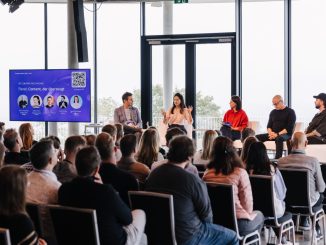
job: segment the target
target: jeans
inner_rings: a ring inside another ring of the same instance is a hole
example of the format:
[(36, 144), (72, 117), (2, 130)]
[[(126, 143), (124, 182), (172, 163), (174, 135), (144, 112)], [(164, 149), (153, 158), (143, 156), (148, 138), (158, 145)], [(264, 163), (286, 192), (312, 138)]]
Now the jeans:
[(230, 127), (223, 125), (220, 130), (221, 134), (224, 136), (229, 138), (234, 141), (240, 139), (241, 137), (241, 132), (236, 130), (232, 130)]
[(275, 141), (276, 147), (276, 152), (275, 159), (278, 159), (282, 157), (283, 149), (283, 142), (286, 141), (291, 138), (291, 135), (287, 134), (280, 135), (275, 138), (274, 140), (270, 140), (268, 137), (268, 134), (258, 134), (260, 135), (256, 135), (256, 137), (259, 141), (263, 142), (268, 141)]
[(213, 245), (211, 244), (218, 245), (238, 245), (239, 243), (237, 236), (237, 234), (233, 231), (224, 227), (214, 224), (210, 223), (206, 223), (204, 222), (201, 228), (191, 239), (181, 245)]
[(237, 221), (238, 223), (238, 227), (240, 235), (243, 236), (247, 235), (257, 230), (258, 230), (259, 234), (264, 225), (264, 215), (259, 211), (253, 211), (257, 214), (256, 216), (253, 220), (245, 219), (238, 219)]

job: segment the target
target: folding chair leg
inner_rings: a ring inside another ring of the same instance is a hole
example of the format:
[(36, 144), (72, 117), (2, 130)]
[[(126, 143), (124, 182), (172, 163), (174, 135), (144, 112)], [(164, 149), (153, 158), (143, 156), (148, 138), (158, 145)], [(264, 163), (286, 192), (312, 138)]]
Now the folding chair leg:
[(316, 234), (315, 235), (316, 223), (316, 212), (314, 216), (313, 214), (313, 219), (310, 226), (311, 226), (311, 245), (317, 244), (314, 242), (317, 241)]
[(293, 221), (291, 222), (292, 224), (292, 239), (293, 245), (295, 245), (295, 229)]
[(326, 218), (324, 213), (323, 216), (322, 220), (323, 226), (323, 244), (326, 245), (326, 219), (325, 221)]
[(296, 217), (296, 230), (298, 233), (299, 229), (299, 224), (300, 218), (300, 214), (297, 214)]
[(281, 244), (283, 232), (283, 226), (285, 225), (282, 224), (279, 230), (278, 240), (279, 244)]

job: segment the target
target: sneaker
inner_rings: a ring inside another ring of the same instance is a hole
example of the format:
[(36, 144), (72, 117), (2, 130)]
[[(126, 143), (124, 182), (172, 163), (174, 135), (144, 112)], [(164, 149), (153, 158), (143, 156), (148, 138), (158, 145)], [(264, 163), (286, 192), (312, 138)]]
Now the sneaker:
[(299, 229), (305, 231), (310, 230), (310, 226), (308, 217), (301, 217), (299, 227)]
[(322, 239), (323, 238), (323, 234), (322, 234), (320, 226), (317, 224), (316, 227), (315, 233), (317, 241)]
[(282, 244), (287, 244), (288, 242), (287, 241), (287, 237), (286, 236), (282, 236), (281, 243)]

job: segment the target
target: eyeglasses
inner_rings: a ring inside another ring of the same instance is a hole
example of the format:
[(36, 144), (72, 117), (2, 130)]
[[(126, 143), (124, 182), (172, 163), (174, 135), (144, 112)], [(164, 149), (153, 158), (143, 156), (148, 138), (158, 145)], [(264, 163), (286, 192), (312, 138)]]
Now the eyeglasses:
[(275, 103), (271, 103), (275, 106), (276, 106), (281, 102), (279, 101)]

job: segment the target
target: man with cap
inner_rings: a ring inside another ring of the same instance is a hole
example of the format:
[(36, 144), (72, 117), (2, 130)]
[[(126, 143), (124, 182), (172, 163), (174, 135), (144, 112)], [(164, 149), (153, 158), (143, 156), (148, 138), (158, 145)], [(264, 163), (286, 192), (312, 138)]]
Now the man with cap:
[(315, 101), (315, 106), (319, 111), (313, 118), (305, 132), (308, 140), (308, 144), (326, 144), (326, 112), (325, 108), (326, 104), (326, 94), (324, 93), (320, 93), (319, 95), (313, 96), (316, 100)]

